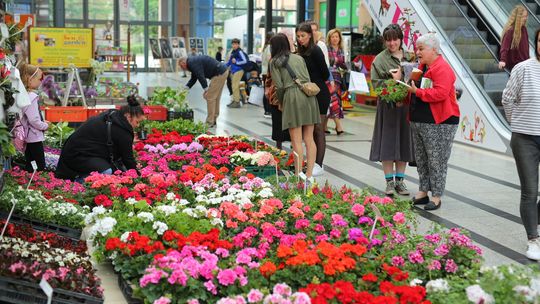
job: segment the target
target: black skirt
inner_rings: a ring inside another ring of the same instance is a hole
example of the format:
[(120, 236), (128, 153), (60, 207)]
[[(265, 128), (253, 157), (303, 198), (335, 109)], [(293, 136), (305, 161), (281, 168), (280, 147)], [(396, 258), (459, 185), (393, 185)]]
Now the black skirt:
[(275, 141), (281, 142), (290, 141), (290, 135), (288, 129), (286, 130), (282, 130), (282, 112), (277, 108), (279, 107), (275, 106), (270, 105), (270, 110), (272, 117), (272, 139)]

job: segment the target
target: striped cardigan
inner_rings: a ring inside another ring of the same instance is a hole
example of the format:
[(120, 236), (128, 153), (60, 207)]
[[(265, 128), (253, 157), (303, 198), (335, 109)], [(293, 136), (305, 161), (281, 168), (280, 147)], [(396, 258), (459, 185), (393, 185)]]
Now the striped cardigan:
[(540, 135), (540, 61), (535, 58), (531, 58), (516, 65), (512, 71), (511, 75), (506, 87), (503, 92), (502, 101), (506, 116), (511, 126), (512, 132), (538, 136)]

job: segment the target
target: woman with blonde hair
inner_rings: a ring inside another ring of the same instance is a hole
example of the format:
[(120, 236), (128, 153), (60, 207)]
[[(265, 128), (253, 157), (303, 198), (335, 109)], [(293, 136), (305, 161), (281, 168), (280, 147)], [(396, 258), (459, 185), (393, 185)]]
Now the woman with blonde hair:
[(508, 20), (503, 29), (501, 46), (500, 51), (499, 69), (507, 68), (511, 71), (515, 65), (525, 60), (529, 59), (529, 48), (528, 35), (526, 25), (528, 14), (527, 9), (522, 5), (517, 5), (512, 11)]
[[(335, 85), (334, 85), (331, 103), (328, 114), (328, 118), (334, 120), (336, 127), (335, 129), (338, 136), (344, 133), (341, 121), (344, 117), (341, 99), (342, 94), (346, 89), (344, 80), (341, 73), (342, 70), (347, 70), (347, 66), (345, 62), (345, 58), (343, 46), (343, 41), (341, 31), (338, 29), (333, 29), (328, 32), (326, 40), (328, 44), (328, 51), (330, 71), (333, 77)], [(327, 124), (328, 120), (324, 120), (324, 128), (327, 132)]]

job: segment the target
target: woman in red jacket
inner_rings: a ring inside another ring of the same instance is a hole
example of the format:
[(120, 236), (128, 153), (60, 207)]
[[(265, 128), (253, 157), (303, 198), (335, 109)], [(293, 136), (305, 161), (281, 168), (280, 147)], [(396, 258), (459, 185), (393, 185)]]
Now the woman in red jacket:
[[(414, 205), (425, 204), (424, 210), (435, 210), (441, 207), (441, 200), (445, 187), (448, 161), (450, 157), (453, 140), (459, 123), (460, 112), (456, 97), (455, 83), (456, 77), (452, 69), (439, 53), (440, 42), (434, 33), (429, 33), (420, 37), (416, 43), (417, 49), (416, 53), (420, 63), (419, 69), (423, 70), (423, 76), (417, 83), (413, 81), (409, 90), (412, 94), (410, 110), (410, 118), (414, 141), (417, 166), (419, 177), (419, 190), (413, 199)], [(429, 190), (433, 193), (430, 201), (428, 194)]]
[(503, 29), (501, 46), (500, 51), (500, 57), (499, 68), (502, 69), (505, 67), (511, 71), (515, 65), (525, 60), (529, 59), (529, 44), (526, 23), (528, 15), (527, 9), (522, 5), (517, 5), (512, 11), (508, 20)]

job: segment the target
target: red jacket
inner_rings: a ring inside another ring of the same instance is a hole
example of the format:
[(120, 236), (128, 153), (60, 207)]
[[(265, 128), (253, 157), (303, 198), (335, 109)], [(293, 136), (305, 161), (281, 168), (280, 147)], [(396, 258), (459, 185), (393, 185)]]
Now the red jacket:
[[(450, 65), (443, 59), (442, 55), (439, 55), (437, 59), (430, 65), (423, 77), (428, 78), (432, 80), (432, 88), (421, 89), (417, 88), (416, 95), (423, 101), (429, 103), (431, 111), (433, 115), (436, 125), (446, 120), (452, 116), (460, 117), (460, 112), (455, 93), (455, 85), (456, 77)], [(419, 67), (422, 71), (424, 67), (422, 63)]]

